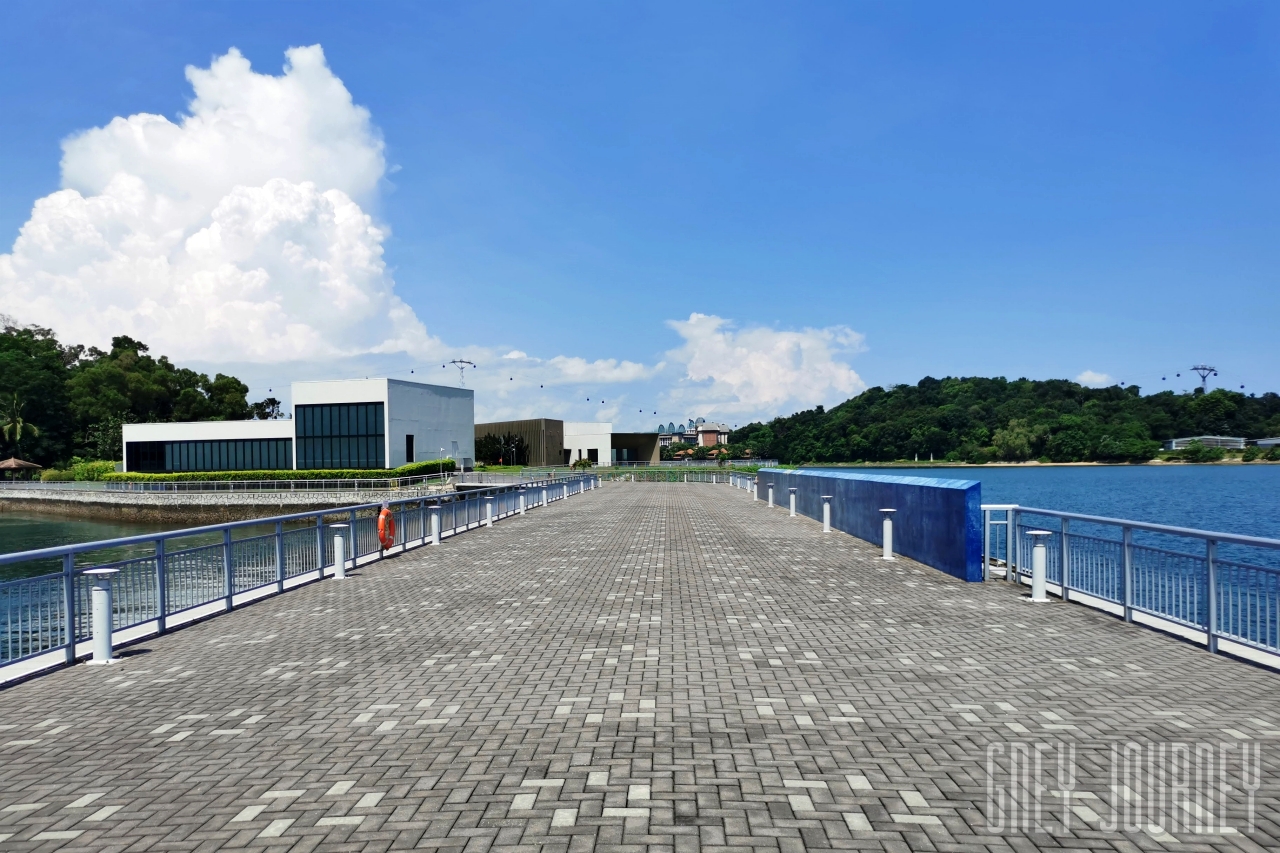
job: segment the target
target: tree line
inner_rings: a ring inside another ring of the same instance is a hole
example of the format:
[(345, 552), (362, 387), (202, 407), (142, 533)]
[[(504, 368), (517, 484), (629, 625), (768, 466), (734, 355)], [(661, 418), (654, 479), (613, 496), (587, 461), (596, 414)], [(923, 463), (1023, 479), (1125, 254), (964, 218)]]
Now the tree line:
[(147, 422), (263, 419), (280, 416), (280, 402), (272, 398), (251, 404), (247, 401), (248, 387), (235, 377), (218, 373), (214, 377), (172, 364), (167, 357), (150, 355), (148, 345), (127, 336), (113, 337), (110, 350), (60, 343), (50, 329), (21, 325), (0, 315), (0, 427), (0, 459), (12, 454), (47, 467), (63, 467), (75, 460), (121, 460), (121, 428), (124, 423)]
[(790, 464), (829, 462), (878, 462), (928, 460), (974, 463), (1041, 459), (1056, 462), (1142, 462), (1156, 457), (1166, 439), (1200, 435), (1228, 435), (1253, 439), (1280, 436), (1280, 394), (1253, 395), (1220, 389), (1179, 394), (1169, 391), (1143, 396), (1138, 386), (1089, 388), (1070, 381), (964, 377), (937, 379), (928, 376), (913, 386), (874, 387), (828, 411), (821, 407), (762, 423), (751, 423), (731, 434), (730, 448)]

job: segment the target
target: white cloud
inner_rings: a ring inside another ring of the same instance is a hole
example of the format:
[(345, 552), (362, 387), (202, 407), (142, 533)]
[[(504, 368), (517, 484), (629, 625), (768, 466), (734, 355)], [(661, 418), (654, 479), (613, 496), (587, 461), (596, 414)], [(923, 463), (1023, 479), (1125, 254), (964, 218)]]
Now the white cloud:
[(385, 169), (382, 141), (369, 116), (328, 68), (320, 46), (289, 49), (283, 75), (257, 74), (234, 48), (205, 69), (186, 69), (194, 94), (188, 114), (176, 122), (159, 115), (137, 114), (73, 136), (63, 143), (63, 189), (37, 201), (10, 254), (0, 256), (0, 295), (20, 320), (52, 327), (67, 340), (104, 346), (114, 334), (130, 334), (175, 359), (272, 361), (336, 357), (368, 352), (427, 352), (436, 346), (414, 313), (396, 294), (382, 257), (386, 232), (360, 206), (374, 198)]
[(1091, 370), (1085, 370), (1074, 379), (1079, 384), (1090, 387), (1107, 387), (1116, 384), (1116, 380), (1108, 374), (1096, 372)]
[(692, 313), (687, 321), (669, 321), (669, 325), (684, 339), (684, 345), (668, 354), (668, 358), (685, 366), (685, 385), (674, 390), (672, 399), (702, 403), (708, 415), (737, 413), (767, 415), (788, 412), (800, 407), (841, 402), (865, 389), (865, 382), (839, 356), (864, 350), (864, 336), (844, 326), (783, 331), (762, 327), (735, 329), (731, 322), (717, 316)]

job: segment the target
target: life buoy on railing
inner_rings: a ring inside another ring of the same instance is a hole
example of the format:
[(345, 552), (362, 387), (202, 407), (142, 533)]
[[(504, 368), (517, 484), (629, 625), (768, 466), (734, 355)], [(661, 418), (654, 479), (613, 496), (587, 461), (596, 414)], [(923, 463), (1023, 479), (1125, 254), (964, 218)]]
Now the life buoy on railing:
[(394, 517), (388, 505), (384, 504), (380, 512), (377, 525), (378, 537), (383, 550), (389, 549), (394, 545), (396, 527)]

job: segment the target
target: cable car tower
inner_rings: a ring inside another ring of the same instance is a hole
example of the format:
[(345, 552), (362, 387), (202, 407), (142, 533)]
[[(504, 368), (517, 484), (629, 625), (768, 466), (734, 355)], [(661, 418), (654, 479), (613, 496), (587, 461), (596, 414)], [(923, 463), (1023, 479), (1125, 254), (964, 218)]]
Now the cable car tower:
[(1191, 367), (1190, 369), (1201, 377), (1201, 387), (1202, 393), (1207, 393), (1207, 379), (1211, 376), (1217, 376), (1217, 372), (1215, 367), (1203, 364), (1199, 364)]
[[(448, 363), (457, 367), (460, 374), (460, 387), (465, 387), (465, 370), (467, 367), (476, 368), (476, 364), (468, 360), (453, 359)], [(446, 366), (442, 364), (442, 368)]]

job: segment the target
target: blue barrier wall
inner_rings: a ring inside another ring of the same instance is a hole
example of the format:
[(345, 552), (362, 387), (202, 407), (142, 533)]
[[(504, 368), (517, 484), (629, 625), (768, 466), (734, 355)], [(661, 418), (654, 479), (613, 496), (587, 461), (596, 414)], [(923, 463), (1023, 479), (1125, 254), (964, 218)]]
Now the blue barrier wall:
[(805, 468), (790, 470), (767, 468), (758, 471), (759, 497), (766, 500), (768, 483), (773, 482), (775, 505), (788, 506), (788, 488), (797, 488), (797, 512), (820, 521), (822, 517), (822, 495), (832, 495), (832, 527), (878, 545), (883, 545), (881, 508), (894, 508), (894, 552), (967, 581), (982, 581), (982, 531), (980, 483), (976, 481), (865, 474), (836, 469)]

